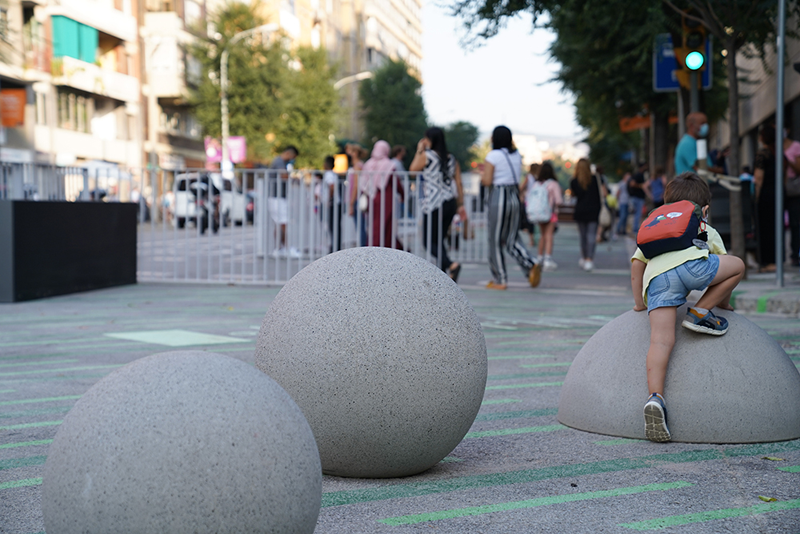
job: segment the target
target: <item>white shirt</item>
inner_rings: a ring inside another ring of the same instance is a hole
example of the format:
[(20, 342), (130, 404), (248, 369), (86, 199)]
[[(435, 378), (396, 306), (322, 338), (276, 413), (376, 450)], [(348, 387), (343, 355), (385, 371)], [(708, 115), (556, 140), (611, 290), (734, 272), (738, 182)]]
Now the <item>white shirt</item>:
[[(521, 174), (520, 170), (522, 165), (520, 152), (508, 153), (507, 149), (496, 149), (489, 152), (486, 157), (486, 161), (494, 166), (493, 180), (493, 185), (499, 186), (512, 185), (519, 183)], [(513, 170), (509, 165), (509, 159)]]
[(337, 174), (331, 170), (326, 170), (323, 175), (322, 184), (322, 200), (323, 204), (328, 204), (330, 195), (329, 189), (332, 184), (334, 187), (335, 203), (341, 203), (340, 198)]

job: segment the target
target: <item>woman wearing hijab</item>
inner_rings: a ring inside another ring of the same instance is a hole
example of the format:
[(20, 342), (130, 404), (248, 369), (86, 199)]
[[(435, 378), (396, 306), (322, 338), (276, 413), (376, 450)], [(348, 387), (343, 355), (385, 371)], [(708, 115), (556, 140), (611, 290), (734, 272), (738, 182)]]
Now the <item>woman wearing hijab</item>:
[[(466, 221), (467, 215), (463, 203), (463, 193), (460, 167), (454, 156), (447, 151), (444, 131), (436, 126), (426, 129), (423, 139), (418, 142), (416, 154), (409, 168), (412, 173), (422, 171), (421, 177), (423, 222), (422, 235), (424, 244), (441, 269), (446, 272), (456, 282), (462, 265), (449, 259), (445, 238), (454, 217), (457, 212), (462, 221)], [(441, 250), (441, 262), (438, 262), (439, 252)]]
[(497, 126), (491, 136), (493, 150), (486, 156), (481, 182), (484, 187), (491, 187), (488, 224), (489, 228), (489, 264), (494, 279), (487, 284), (487, 289), (506, 290), (508, 278), (503, 251), (508, 252), (518, 263), (532, 287), (538, 286), (541, 275), (541, 266), (533, 260), (524, 246), (518, 236), (521, 204), (519, 188), (519, 179), (521, 168), (521, 156), (513, 144), (511, 131), (506, 126)]
[(394, 160), (389, 157), (391, 150), (390, 144), (382, 139), (374, 144), (370, 160), (365, 161), (359, 182), (362, 192), (366, 193), (370, 199), (369, 218), (370, 222), (369, 233), (369, 245), (382, 247), (402, 249), (402, 245), (396, 237), (396, 227), (394, 215), (395, 192), (403, 197), (403, 190), (398, 178), (394, 173), (396, 169)]

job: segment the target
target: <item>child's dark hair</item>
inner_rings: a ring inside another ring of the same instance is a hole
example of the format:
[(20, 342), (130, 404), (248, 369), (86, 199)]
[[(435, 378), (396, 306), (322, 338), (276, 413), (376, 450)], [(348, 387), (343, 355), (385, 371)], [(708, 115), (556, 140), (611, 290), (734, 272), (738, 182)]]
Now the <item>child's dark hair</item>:
[(667, 183), (664, 194), (664, 199), (665, 203), (671, 203), (683, 200), (688, 200), (702, 207), (710, 205), (711, 199), (711, 192), (707, 183), (694, 172), (684, 172), (677, 176), (672, 180)]
[(327, 169), (333, 169), (335, 164), (335, 159), (333, 156), (329, 155), (324, 158), (324, 168)]

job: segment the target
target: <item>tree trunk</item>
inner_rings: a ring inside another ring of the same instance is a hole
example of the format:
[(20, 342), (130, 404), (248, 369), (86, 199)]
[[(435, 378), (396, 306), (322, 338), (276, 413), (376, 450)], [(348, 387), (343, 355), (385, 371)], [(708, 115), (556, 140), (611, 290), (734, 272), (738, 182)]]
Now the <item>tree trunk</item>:
[[(729, 123), (730, 131), (728, 167), (729, 176), (739, 176), (740, 172), (739, 102), (738, 75), (736, 63), (736, 51), (735, 40), (732, 36), (725, 40), (725, 46), (728, 51), (727, 60), (727, 74), (729, 98)], [(731, 246), (730, 253), (737, 256), (745, 261), (744, 234), (741, 193), (731, 191), (729, 208), (730, 212)]]

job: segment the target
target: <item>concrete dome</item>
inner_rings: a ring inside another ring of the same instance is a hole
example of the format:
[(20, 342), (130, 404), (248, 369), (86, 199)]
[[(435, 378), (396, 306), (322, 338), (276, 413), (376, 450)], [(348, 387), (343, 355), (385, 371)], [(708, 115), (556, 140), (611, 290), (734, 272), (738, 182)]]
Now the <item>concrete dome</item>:
[(300, 406), (315, 435), (324, 473), (339, 476), (376, 478), (412, 475), (432, 467), (454, 449), (468, 431), (479, 410), (487, 378), (486, 344), (477, 316), (461, 290), (439, 268), (411, 254), (391, 249), (368, 247), (340, 251), (314, 262), (292, 278), (276, 296), (265, 317), (257, 341), (256, 366), (277, 381)]
[(246, 363), (220, 354), (189, 351), (155, 354), (118, 369), (94, 385), (70, 410), (50, 447), (44, 469), (42, 507), (46, 531), (59, 533), (160, 532), (258, 532), (313, 533), (321, 504), (321, 470), (314, 437), (299, 408), (273, 380)]
[[(678, 310), (675, 345), (670, 359), (664, 392), (668, 413), (668, 423), (673, 441), (700, 443), (741, 443), (783, 441), (800, 437), (800, 374), (781, 346), (759, 327), (741, 315), (715, 309), (714, 313), (726, 318), (730, 325), (727, 333), (719, 337), (696, 333), (679, 326), (687, 310), (685, 305)], [(650, 328), (647, 313), (628, 311), (605, 325), (581, 349), (570, 368), (560, 394), (558, 420), (565, 425), (585, 431), (644, 440), (643, 407), (649, 394), (646, 379), (646, 356), (649, 345)]]

